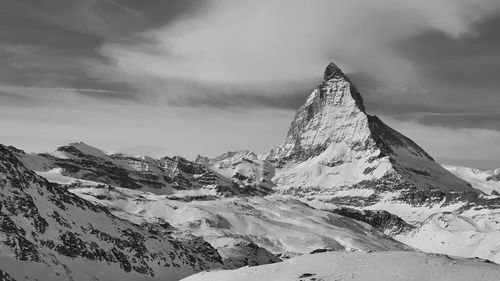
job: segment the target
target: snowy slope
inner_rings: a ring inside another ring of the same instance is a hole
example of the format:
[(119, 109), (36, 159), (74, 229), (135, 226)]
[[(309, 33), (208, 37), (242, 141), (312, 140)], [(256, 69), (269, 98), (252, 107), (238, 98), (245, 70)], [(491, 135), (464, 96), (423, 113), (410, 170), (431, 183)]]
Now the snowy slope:
[(170, 236), (164, 227), (152, 225), (141, 227), (113, 216), (108, 209), (95, 205), (72, 194), (62, 187), (48, 182), (23, 166), (8, 148), (0, 145), (0, 269), (18, 280), (175, 280), (201, 270), (222, 266), (220, 257), (215, 250), (203, 240)]
[(500, 194), (500, 182), (497, 178), (500, 173), (500, 169), (488, 170), (474, 169), (476, 168), (461, 167), (446, 165), (442, 166), (448, 170), (456, 176), (459, 177), (468, 182), (475, 188), (487, 194), (491, 194), (493, 192)]
[(403, 250), (409, 248), (384, 235), (376, 229), (366, 224), (326, 211), (317, 210), (296, 200), (271, 197), (263, 198), (254, 197), (244, 198), (220, 198), (215, 200), (191, 201), (172, 200), (170, 196), (160, 196), (148, 193), (119, 188), (108, 189), (104, 188), (82, 188), (70, 190), (74, 193), (83, 198), (109, 207), (115, 215), (136, 223), (160, 221), (164, 221), (178, 229), (187, 231), (195, 235), (201, 236), (219, 250), (223, 258), (236, 260), (238, 256), (228, 250), (238, 243), (246, 241), (251, 242), (278, 256), (293, 256), (301, 254), (305, 254), (318, 249), (375, 251), (386, 250)]
[(413, 280), (466, 281), (474, 280), (489, 281), (495, 281), (499, 279), (500, 273), (500, 266), (479, 261), (459, 259), (446, 256), (409, 252), (348, 253), (344, 252), (328, 252), (317, 254), (300, 256), (281, 263), (252, 267), (246, 267), (235, 270), (224, 270), (204, 272), (191, 276), (182, 280), (189, 281), (231, 281), (235, 280), (244, 281), (252, 281), (256, 280), (263, 281), (319, 280), (330, 281), (348, 280), (359, 281), (390, 281)]
[(456, 213), (435, 213), (415, 229), (407, 233), (399, 235), (395, 237), (399, 241), (426, 252), (437, 253), (442, 253), (465, 257), (478, 257), (491, 260), (500, 264), (500, 226), (497, 213), (496, 218), (490, 218), (485, 221), (481, 215), (470, 218), (455, 214)]
[(215, 172), (224, 176), (240, 186), (249, 186), (257, 188), (261, 188), (264, 192), (269, 192), (275, 185), (272, 180), (275, 174), (274, 175), (275, 168), (270, 162), (262, 159), (254, 153), (247, 150), (241, 150), (243, 151), (228, 152), (212, 159), (205, 157), (198, 156), (195, 162), (203, 165)]

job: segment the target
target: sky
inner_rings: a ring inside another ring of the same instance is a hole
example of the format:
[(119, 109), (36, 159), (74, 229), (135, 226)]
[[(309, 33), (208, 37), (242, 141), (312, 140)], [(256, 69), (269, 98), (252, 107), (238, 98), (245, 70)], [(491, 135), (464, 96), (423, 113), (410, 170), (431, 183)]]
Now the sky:
[(411, 138), (441, 163), (484, 168), (500, 168), (500, 0), (435, 0), (431, 1), (395, 0), (255, 0), (251, 1), (235, 0), (1, 0), (0, 8), (0, 143), (15, 146), (29, 152), (51, 151), (70, 142), (81, 141), (104, 150), (156, 156), (181, 155), (191, 159), (198, 155), (214, 156), (230, 150), (247, 149), (264, 153), (283, 141), (296, 110), (320, 81), (326, 65), (333, 60), (347, 73), (362, 93), (368, 113), (377, 115), (391, 126)]

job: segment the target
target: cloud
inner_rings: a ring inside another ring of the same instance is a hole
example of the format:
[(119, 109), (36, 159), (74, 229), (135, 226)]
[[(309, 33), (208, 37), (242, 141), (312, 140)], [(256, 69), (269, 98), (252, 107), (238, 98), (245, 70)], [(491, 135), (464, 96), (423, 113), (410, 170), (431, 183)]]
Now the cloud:
[(413, 140), (433, 156), (438, 162), (452, 164), (482, 168), (498, 168), (500, 160), (500, 148), (497, 144), (500, 143), (500, 132), (495, 130), (472, 128), (450, 128), (438, 125), (430, 126), (419, 124), (413, 121), (402, 121), (387, 116), (383, 116), (384, 122)]
[[(32, 151), (51, 150), (64, 143), (80, 140), (110, 150), (120, 147), (142, 150), (167, 147), (168, 154), (178, 154), (193, 157), (198, 153), (213, 155), (226, 151), (246, 148), (264, 152), (284, 138), (293, 113), (320, 79), (325, 65), (332, 59), (348, 72), (360, 89), (369, 113), (385, 115), (385, 120), (420, 144), (438, 159), (462, 164), (489, 161), (489, 167), (498, 166), (499, 121), (498, 106), (499, 37), (498, 28), (500, 21), (498, 0), (446, 0), (424, 1), (396, 0), (258, 0), (252, 1), (230, 0), (147, 0), (80, 0), (74, 3), (63, 0), (47, 0), (31, 1), (5, 0), (0, 11), (0, 49), (0, 59), (4, 65), (0, 72), (0, 129), (9, 134), (3, 134), (0, 142), (13, 144)], [(494, 12), (498, 20), (482, 25), (492, 18)]]
[[(0, 60), (2, 64), (0, 71), (0, 85), (16, 85), (28, 87), (102, 89), (118, 92), (131, 92), (127, 82), (116, 83), (110, 82), (104, 77), (93, 75), (89, 69), (108, 65), (108, 59), (100, 54), (98, 50), (105, 40), (113, 40), (130, 36), (135, 33), (151, 29), (167, 23), (186, 14), (194, 13), (198, 8), (201, 0), (186, 1), (178, 0), (150, 0), (146, 1), (124, 0), (78, 0), (70, 2), (63, 0), (43, 0), (31, 1), (3, 0), (0, 5), (0, 45)], [(95, 92), (79, 91), (81, 93), (98, 97)], [(106, 97), (121, 98), (116, 94), (108, 93)]]
[(100, 103), (90, 99), (79, 99), (79, 102), (60, 104), (45, 104), (30, 108), (2, 107), (0, 111), (0, 131), (9, 133), (0, 135), (0, 143), (13, 145), (30, 152), (53, 151), (57, 147), (70, 142), (81, 141), (108, 151), (126, 151), (130, 153), (155, 153), (144, 147), (158, 147), (164, 149), (164, 153), (156, 150), (156, 156), (179, 155), (193, 159), (199, 154), (212, 157), (231, 150), (249, 149), (259, 153), (268, 151), (285, 137), (293, 112), (277, 110), (221, 110), (213, 108), (191, 108), (156, 106), (136, 104), (108, 103)]
[[(252, 87), (274, 83), (283, 85), (278, 93), (286, 92), (288, 82), (318, 79), (324, 66), (333, 59), (348, 71), (365, 73), (375, 79), (391, 86), (404, 86), (418, 84), (419, 76), (413, 64), (394, 46), (399, 42), (428, 30), (436, 30), (454, 38), (474, 33), (473, 24), (500, 8), (500, 2), (493, 0), (484, 0), (478, 6), (477, 1), (467, 0), (410, 1), (390, 0), (373, 1), (369, 0), (350, 1), (332, 0), (295, 1), (273, 0), (239, 1), (210, 0), (207, 11), (194, 17), (186, 17), (171, 24), (142, 33), (129, 40), (110, 42), (102, 48), (102, 54), (112, 60), (115, 71), (145, 92), (161, 92), (165, 87), (165, 81), (194, 81), (216, 85), (229, 85), (241, 87)], [(170, 89), (162, 93), (170, 98), (182, 89)], [(189, 92), (193, 95), (204, 95), (199, 92)]]
[(100, 101), (112, 99), (114, 104), (129, 103), (134, 100), (134, 96), (129, 93), (102, 89), (68, 88), (58, 88), (38, 87), (20, 86), (16, 85), (0, 84), (0, 107), (4, 110), (9, 107), (13, 108), (26, 107), (30, 108), (37, 107), (50, 107), (52, 110), (69, 106), (77, 106), (85, 104), (95, 107)]

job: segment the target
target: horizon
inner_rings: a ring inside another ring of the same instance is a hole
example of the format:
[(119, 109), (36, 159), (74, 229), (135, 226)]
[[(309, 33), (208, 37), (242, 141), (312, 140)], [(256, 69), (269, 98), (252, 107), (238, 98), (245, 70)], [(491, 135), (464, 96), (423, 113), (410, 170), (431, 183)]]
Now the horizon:
[(197, 155), (213, 157), (228, 151), (247, 150), (263, 154), (283, 141), (296, 111), (320, 81), (325, 67), (333, 61), (345, 71), (360, 91), (368, 114), (378, 116), (387, 124), (414, 141), (431, 155), (438, 163), (486, 169), (500, 168), (500, 94), (500, 81), (496, 77), (500, 70), (500, 2), (485, 1), (479, 5), (470, 1), (443, 0), (431, 7), (417, 1), (403, 3), (395, 0), (385, 0), (380, 6), (367, 1), (349, 4), (338, 1), (318, 1), (306, 4), (300, 1), (287, 1), (286, 9), (281, 0), (246, 2), (212, 0), (180, 1), (84, 0), (68, 3), (62, 0), (25, 2), (8, 0), (0, 4), (0, 21), (4, 27), (0, 32), (0, 58), (3, 63), (0, 78), (0, 143), (34, 153), (49, 152), (69, 143), (79, 141), (103, 150), (154, 156), (181, 156), (191, 160)]

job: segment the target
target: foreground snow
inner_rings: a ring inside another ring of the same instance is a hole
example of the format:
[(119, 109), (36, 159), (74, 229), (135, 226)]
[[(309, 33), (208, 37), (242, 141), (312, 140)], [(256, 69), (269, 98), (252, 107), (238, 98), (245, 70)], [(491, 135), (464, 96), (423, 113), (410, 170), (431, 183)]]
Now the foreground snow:
[(499, 280), (500, 272), (500, 266), (475, 260), (452, 258), (447, 256), (410, 252), (384, 252), (370, 253), (348, 252), (329, 252), (317, 254), (300, 256), (280, 263), (253, 267), (246, 267), (235, 270), (223, 270), (208, 272), (202, 272), (182, 280), (189, 281), (230, 281), (234, 280), (247, 281), (312, 280), (353, 280), (366, 281), (433, 280), (466, 281), (475, 280), (488, 281)]

